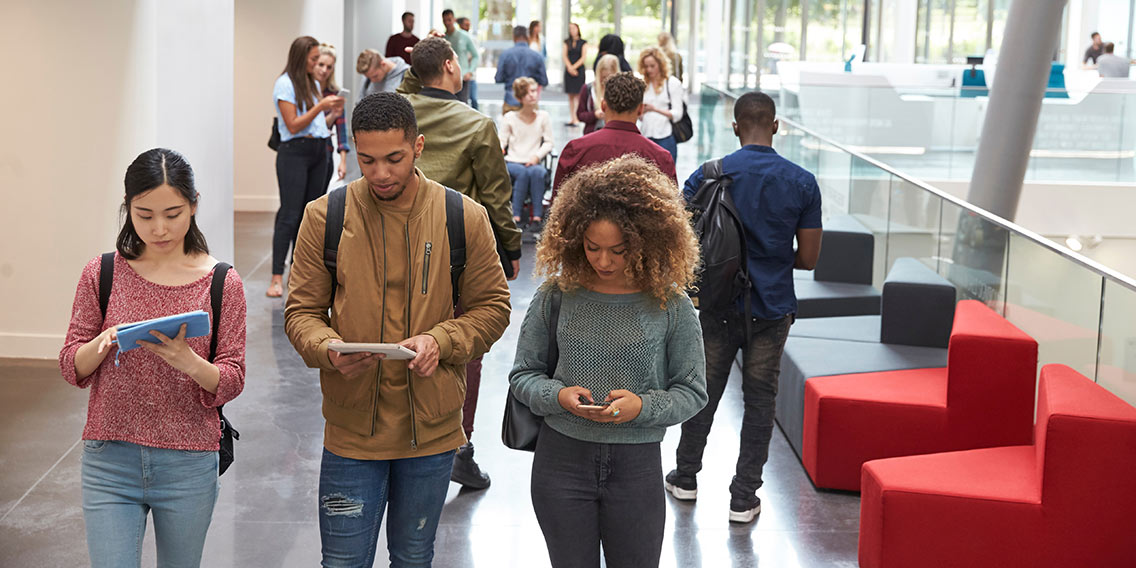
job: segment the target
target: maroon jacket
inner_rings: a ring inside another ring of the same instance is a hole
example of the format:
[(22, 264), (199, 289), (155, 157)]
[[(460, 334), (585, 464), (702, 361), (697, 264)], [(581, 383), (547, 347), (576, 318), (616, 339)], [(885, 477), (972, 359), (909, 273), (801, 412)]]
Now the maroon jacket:
[(596, 116), (596, 111), (600, 109), (598, 101), (594, 101), (592, 97), (592, 84), (585, 84), (581, 89), (579, 95), (579, 102), (577, 108), (577, 118), (584, 123), (584, 127), (583, 134), (588, 134), (595, 131), (598, 120)]
[(666, 175), (677, 182), (674, 162), (669, 152), (642, 135), (634, 123), (619, 121), (608, 121), (602, 129), (570, 141), (563, 149), (558, 159), (553, 186), (553, 201), (559, 186), (577, 170), (628, 154), (636, 154), (652, 162)]

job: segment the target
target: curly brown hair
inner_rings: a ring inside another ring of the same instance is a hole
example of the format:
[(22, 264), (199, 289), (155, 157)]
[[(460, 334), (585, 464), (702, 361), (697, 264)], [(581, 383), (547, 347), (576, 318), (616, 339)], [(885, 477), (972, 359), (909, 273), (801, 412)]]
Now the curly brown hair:
[(619, 227), (627, 243), (626, 273), (634, 286), (658, 299), (663, 307), (671, 296), (692, 288), (700, 258), (698, 246), (684, 202), (673, 180), (664, 174), (652, 163), (632, 153), (576, 172), (560, 189), (537, 249), (536, 272), (567, 292), (593, 280), (594, 270), (586, 258), (584, 247), (584, 233), (595, 221), (606, 220)]

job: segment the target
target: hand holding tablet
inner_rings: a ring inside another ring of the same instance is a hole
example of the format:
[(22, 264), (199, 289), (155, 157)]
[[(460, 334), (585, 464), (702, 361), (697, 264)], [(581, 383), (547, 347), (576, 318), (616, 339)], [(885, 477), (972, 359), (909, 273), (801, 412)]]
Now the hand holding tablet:
[(412, 359), (418, 354), (412, 350), (397, 344), (385, 343), (355, 343), (333, 342), (328, 345), (328, 349), (342, 354), (365, 353), (384, 355), (384, 359), (401, 360), (407, 360)]

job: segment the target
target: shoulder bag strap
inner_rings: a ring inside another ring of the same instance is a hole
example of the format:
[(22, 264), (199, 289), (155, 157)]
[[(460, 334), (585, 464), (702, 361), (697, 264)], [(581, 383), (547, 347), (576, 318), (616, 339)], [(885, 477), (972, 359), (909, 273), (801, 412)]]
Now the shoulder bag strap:
[(559, 315), (561, 306), (563, 293), (557, 285), (552, 289), (550, 301), (551, 302), (549, 318), (548, 364), (548, 375), (551, 379), (558, 364), (558, 350), (557, 331)]

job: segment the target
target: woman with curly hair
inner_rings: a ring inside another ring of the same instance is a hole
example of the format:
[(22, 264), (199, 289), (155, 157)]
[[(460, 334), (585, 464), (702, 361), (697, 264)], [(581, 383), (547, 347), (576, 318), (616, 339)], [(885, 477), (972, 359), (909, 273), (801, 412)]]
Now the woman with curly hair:
[[(630, 154), (577, 172), (562, 187), (537, 250), (537, 274), (548, 278), (533, 297), (523, 323), (510, 382), (514, 395), (545, 420), (536, 447), (531, 480), (532, 501), (554, 567), (599, 567), (601, 544), (608, 568), (658, 566), (661, 553), (665, 516), (660, 447), (666, 428), (692, 418), (707, 402), (704, 353), (699, 321), (685, 291), (692, 286), (700, 254), (683, 202), (673, 181), (644, 159)], [(550, 362), (549, 344), (550, 321), (555, 321), (556, 362)]]

